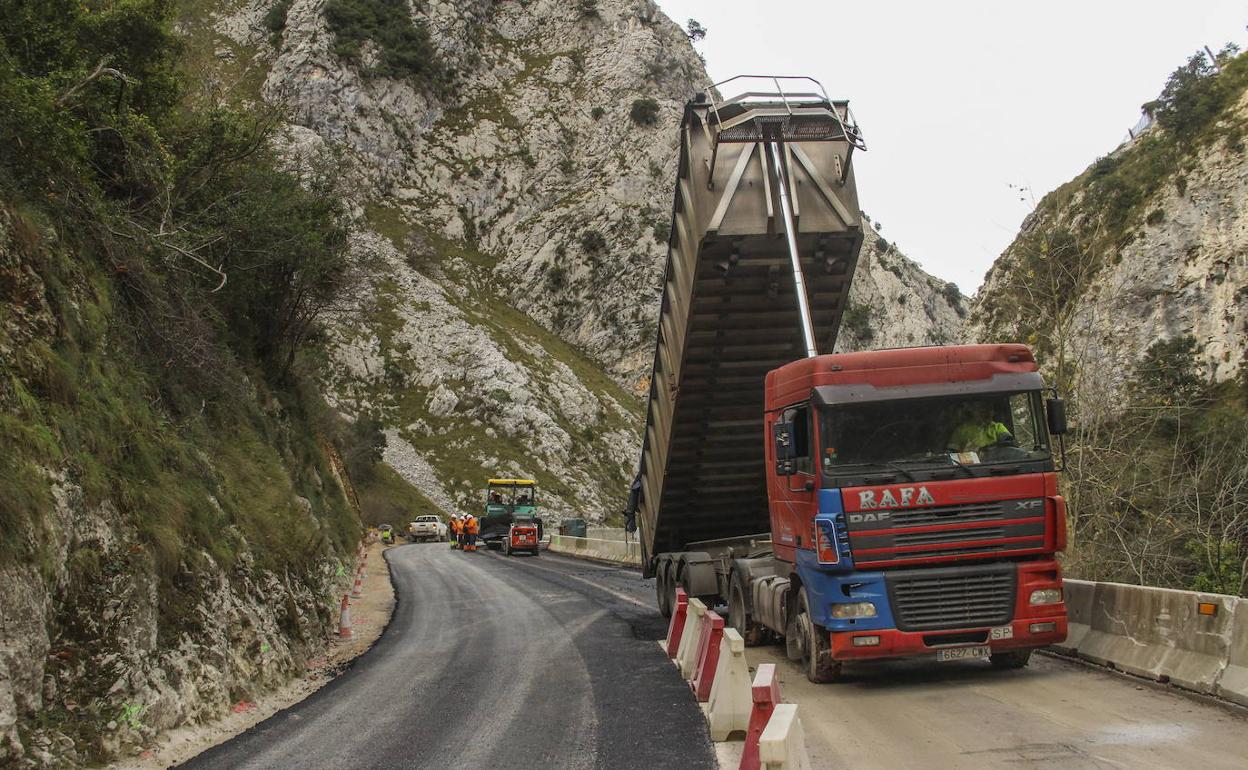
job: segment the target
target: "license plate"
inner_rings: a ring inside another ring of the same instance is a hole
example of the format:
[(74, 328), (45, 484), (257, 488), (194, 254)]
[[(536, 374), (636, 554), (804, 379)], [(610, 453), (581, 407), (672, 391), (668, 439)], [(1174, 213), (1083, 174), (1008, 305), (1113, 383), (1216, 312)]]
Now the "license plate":
[(980, 646), (945, 649), (937, 651), (936, 658), (940, 662), (967, 659), (987, 658), (990, 654), (990, 648), (986, 645)]

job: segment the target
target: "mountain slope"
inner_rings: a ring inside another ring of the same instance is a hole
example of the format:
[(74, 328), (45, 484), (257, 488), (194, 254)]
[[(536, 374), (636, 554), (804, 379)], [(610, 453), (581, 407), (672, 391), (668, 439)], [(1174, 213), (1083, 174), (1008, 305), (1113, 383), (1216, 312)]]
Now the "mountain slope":
[[(1132, 369), (1156, 341), (1194, 336), (1204, 376), (1219, 381), (1233, 377), (1243, 366), (1248, 336), (1248, 222), (1245, 214), (1248, 186), (1244, 139), (1248, 126), (1248, 61), (1242, 56), (1229, 60), (1222, 74), (1192, 81), (1191, 89), (1216, 88), (1218, 98), (1210, 114), (1169, 126), (1164, 121), (1090, 166), (1083, 174), (1046, 196), (1025, 222), (1018, 237), (991, 269), (973, 304), (971, 335), (983, 339), (1006, 338), (1030, 341), (1063, 368), (1065, 382), (1101, 387), (1105, 399), (1124, 387)], [(1180, 100), (1173, 109), (1178, 116), (1192, 109)]]
[[(482, 480), (493, 474), (537, 477), (552, 513), (601, 519), (618, 512), (639, 451), (640, 401), (648, 377), (665, 253), (679, 120), (685, 101), (708, 81), (684, 33), (647, 0), (426, 3), (395, 23), (409, 24), (406, 48), (343, 17), (385, 5), (378, 0), (256, 2), (223, 6), (215, 27), (238, 59), (267, 70), (258, 97), (283, 107), (290, 122), (288, 141), (292, 155), (332, 152), (346, 161), (343, 189), (368, 234), (357, 239), (356, 248), (371, 254), (374, 269), (360, 278), (370, 298), (362, 313), (343, 318), (335, 334), (338, 370), (326, 385), (339, 409), (381, 421), (387, 434), (386, 460), (444, 511), (476, 507)], [(894, 265), (886, 275), (868, 267), (856, 296), (878, 326), (877, 345), (951, 338), (950, 304), (932, 293), (941, 289), (904, 259), (866, 261)], [(413, 54), (415, 63), (396, 77), (393, 61), (400, 50)], [(258, 78), (251, 70), (234, 78), (242, 85)]]

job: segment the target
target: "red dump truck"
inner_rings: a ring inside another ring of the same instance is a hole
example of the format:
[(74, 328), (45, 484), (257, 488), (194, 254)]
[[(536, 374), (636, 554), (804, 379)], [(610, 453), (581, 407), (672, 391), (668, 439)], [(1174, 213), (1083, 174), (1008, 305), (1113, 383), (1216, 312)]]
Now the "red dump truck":
[(771, 78), (731, 99), (719, 96), (731, 83), (718, 85), (687, 105), (681, 132), (680, 168), (639, 478), (638, 513), (645, 575), (655, 577), (659, 609), (670, 615), (676, 588), (726, 609), (729, 624), (751, 645), (779, 637), (812, 681), (835, 681), (847, 661), (918, 655), (943, 660), (986, 657), (999, 667), (1025, 666), (1032, 649), (1064, 639), (1067, 621), (1056, 554), (1065, 547), (1064, 503), (1057, 490), (1052, 436), (1065, 432), (1064, 405), (1043, 382), (1031, 352), (1022, 344), (930, 347), (820, 356), (833, 348), (863, 238), (851, 160), (863, 141), (846, 102), (830, 100), (815, 81)]

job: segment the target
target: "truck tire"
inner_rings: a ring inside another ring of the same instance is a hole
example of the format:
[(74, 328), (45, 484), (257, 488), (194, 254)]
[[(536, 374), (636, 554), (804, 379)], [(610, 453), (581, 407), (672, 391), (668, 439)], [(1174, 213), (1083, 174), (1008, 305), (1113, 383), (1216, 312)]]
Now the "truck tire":
[(500, 547), (501, 551), (504, 556), (510, 556), (512, 552), (511, 551), (509, 543), (510, 538), (505, 538), (501, 543)]
[(830, 640), (826, 631), (815, 624), (811, 618), (805, 590), (799, 587), (798, 614), (795, 623), (798, 638), (795, 640), (800, 651), (800, 658), (808, 680), (813, 683), (829, 683), (840, 680), (843, 664), (831, 658)]
[(990, 654), (989, 659), (992, 666), (997, 669), (1004, 670), (1020, 669), (1027, 666), (1032, 653), (1031, 649), (1002, 652)]
[(663, 558), (659, 563), (655, 579), (656, 597), (659, 611), (662, 617), (670, 618), (673, 610), (672, 603), (672, 598), (674, 594), (670, 572), (672, 567), (671, 561)]
[(735, 572), (730, 579), (730, 595), (728, 605), (728, 625), (738, 631), (744, 640), (745, 646), (750, 647), (758, 646), (766, 642), (768, 638), (768, 629), (758, 623), (751, 620), (746, 609), (745, 598), (745, 592)]

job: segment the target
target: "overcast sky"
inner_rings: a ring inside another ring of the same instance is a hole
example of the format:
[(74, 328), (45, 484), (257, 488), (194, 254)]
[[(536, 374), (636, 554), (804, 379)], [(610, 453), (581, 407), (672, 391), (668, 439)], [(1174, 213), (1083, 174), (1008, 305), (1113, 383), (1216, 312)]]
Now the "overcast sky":
[(1139, 117), (1139, 106), (1157, 96), (1169, 74), (1204, 44), (1216, 50), (1230, 40), (1247, 47), (1248, 2), (1197, 0), (1179, 4), (1152, 0), (1050, 0), (1041, 3), (989, 0), (839, 2), (824, 0), (656, 0), (665, 13), (681, 24), (694, 17), (709, 30), (705, 40), (695, 45), (705, 56), (711, 77), (719, 81), (738, 74), (802, 74), (819, 79), (833, 98), (848, 98), (864, 134), (869, 152), (855, 156), (861, 207), (883, 225), (882, 234), (931, 272), (973, 293), (1032, 205), (1008, 186), (1029, 186), (1037, 200), (1116, 146)]

